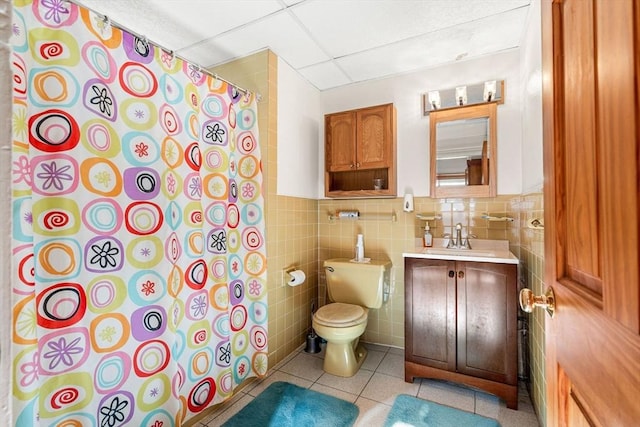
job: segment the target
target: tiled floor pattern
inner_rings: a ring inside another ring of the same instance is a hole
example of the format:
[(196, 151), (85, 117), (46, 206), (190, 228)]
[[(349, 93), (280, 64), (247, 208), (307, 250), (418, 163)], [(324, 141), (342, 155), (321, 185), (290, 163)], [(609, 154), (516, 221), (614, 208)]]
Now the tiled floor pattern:
[(539, 427), (538, 421), (525, 387), (520, 386), (518, 411), (507, 409), (503, 401), (492, 395), (473, 389), (436, 380), (416, 379), (413, 384), (404, 382), (404, 353), (402, 349), (366, 344), (368, 356), (360, 370), (352, 378), (342, 378), (325, 373), (322, 368), (324, 351), (316, 354), (308, 354), (300, 349), (292, 354), (272, 369), (266, 378), (246, 386), (230, 400), (221, 405), (215, 412), (200, 420), (195, 426), (219, 426), (241, 409), (273, 382), (285, 381), (355, 403), (359, 409), (359, 415), (355, 427), (369, 427), (382, 426), (398, 394), (407, 394), (481, 415), (497, 419), (503, 427)]

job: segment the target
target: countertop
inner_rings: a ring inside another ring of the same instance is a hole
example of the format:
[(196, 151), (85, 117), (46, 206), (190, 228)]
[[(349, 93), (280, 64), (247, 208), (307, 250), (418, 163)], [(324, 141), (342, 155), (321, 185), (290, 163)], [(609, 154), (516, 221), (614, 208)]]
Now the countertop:
[(440, 238), (434, 238), (434, 246), (429, 248), (422, 247), (422, 240), (417, 238), (415, 247), (402, 253), (404, 258), (414, 258), (435, 259), (480, 262), (485, 262), (507, 264), (519, 264), (519, 259), (509, 251), (509, 242), (506, 240), (471, 239), (472, 249), (446, 249), (448, 239)]

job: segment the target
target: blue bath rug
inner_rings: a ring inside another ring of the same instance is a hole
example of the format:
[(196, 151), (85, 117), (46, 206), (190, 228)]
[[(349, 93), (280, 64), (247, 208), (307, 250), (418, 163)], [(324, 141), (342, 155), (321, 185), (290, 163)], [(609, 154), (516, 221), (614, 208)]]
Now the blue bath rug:
[(407, 395), (398, 395), (384, 425), (386, 427), (398, 427), (403, 426), (426, 427), (500, 427), (500, 425), (496, 420), (471, 413)]
[(321, 427), (349, 427), (353, 425), (358, 415), (359, 410), (354, 404), (325, 394), (320, 393), (285, 382), (274, 382), (252, 401), (225, 423), (222, 427), (263, 427), (267, 426), (288, 427), (310, 426)]

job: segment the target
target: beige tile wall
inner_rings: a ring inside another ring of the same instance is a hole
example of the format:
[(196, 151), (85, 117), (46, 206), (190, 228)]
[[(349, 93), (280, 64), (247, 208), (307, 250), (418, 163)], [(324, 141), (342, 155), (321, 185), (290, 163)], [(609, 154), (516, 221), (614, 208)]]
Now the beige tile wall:
[[(317, 284), (318, 280), (317, 255), (318, 228), (317, 219), (317, 200), (280, 196), (272, 196), (267, 202), (267, 208), (271, 215), (268, 221), (268, 239), (272, 240), (268, 246), (269, 278), (269, 342), (270, 350), (269, 360), (272, 365), (281, 360), (302, 344), (311, 327), (311, 304), (317, 305)], [(295, 287), (283, 286), (283, 270), (291, 266), (302, 269), (307, 276), (304, 284)]]
[[(535, 193), (521, 196), (513, 199), (512, 204), (513, 213), (518, 219), (520, 239), (519, 251), (521, 278), (524, 286), (529, 288), (537, 295), (543, 294), (546, 287), (544, 281), (544, 231), (540, 229), (533, 229), (528, 226), (528, 221), (534, 218), (544, 219), (543, 193)], [(534, 312), (527, 315), (529, 333), (528, 337), (530, 374), (530, 394), (539, 419), (544, 426), (546, 418), (545, 375), (545, 321), (546, 315), (543, 310), (534, 310)]]

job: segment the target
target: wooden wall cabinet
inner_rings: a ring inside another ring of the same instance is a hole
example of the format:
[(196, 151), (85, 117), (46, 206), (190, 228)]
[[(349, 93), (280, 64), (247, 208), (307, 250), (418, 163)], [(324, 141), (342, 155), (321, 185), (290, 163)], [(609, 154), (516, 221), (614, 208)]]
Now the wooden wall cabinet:
[(448, 380), (476, 387), (503, 398), (510, 409), (517, 409), (517, 265), (492, 263), (411, 258), (405, 258), (405, 381), (413, 382), (415, 377)]
[[(395, 197), (397, 193), (396, 186), (396, 111), (392, 103), (325, 115), (325, 197)], [(381, 179), (382, 189), (374, 189), (374, 179)]]

